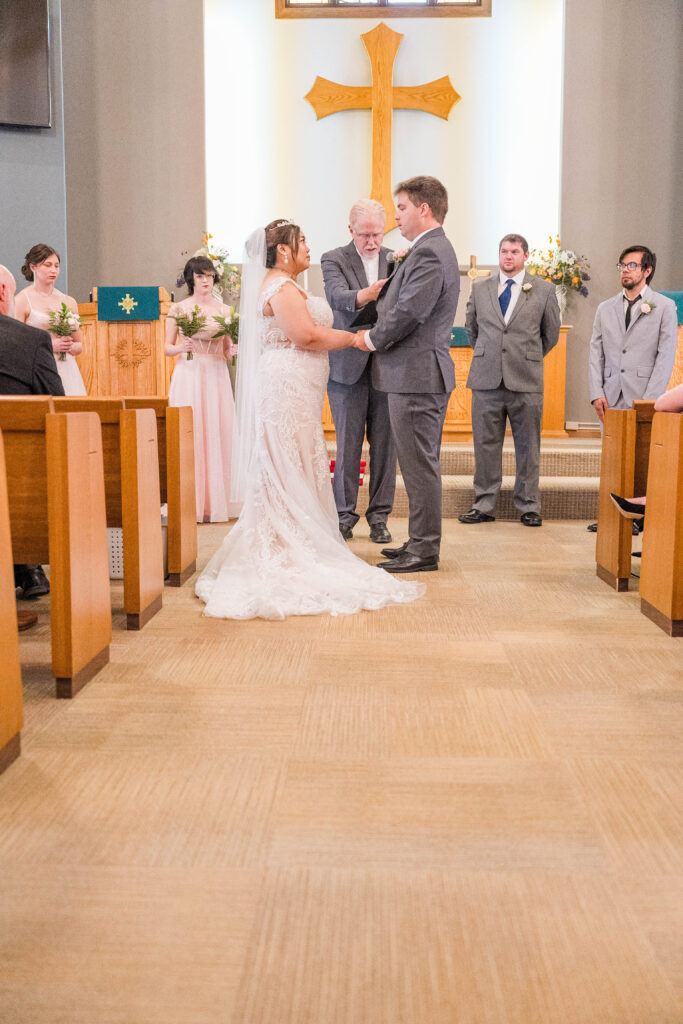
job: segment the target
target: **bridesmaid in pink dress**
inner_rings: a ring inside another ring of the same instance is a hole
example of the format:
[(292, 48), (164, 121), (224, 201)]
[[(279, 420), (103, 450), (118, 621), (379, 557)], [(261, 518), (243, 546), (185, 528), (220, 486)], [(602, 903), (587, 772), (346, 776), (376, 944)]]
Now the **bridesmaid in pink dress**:
[[(21, 272), (31, 284), (18, 294), (15, 301), (15, 317), (35, 327), (49, 331), (49, 313), (60, 309), (63, 302), (77, 315), (78, 307), (74, 299), (55, 288), (55, 283), (60, 271), (60, 257), (52, 247), (42, 243), (33, 246), (26, 256)], [(66, 395), (87, 395), (86, 389), (77, 363), (74, 357), (83, 351), (81, 331), (77, 328), (70, 337), (61, 337), (51, 334), (57, 369), (61, 378)]]
[[(240, 505), (230, 502), (230, 482), (234, 402), (227, 361), (236, 351), (229, 336), (213, 337), (222, 327), (213, 317), (230, 317), (230, 309), (214, 296), (213, 289), (218, 276), (213, 264), (206, 256), (192, 257), (186, 264), (183, 274), (190, 293), (189, 297), (172, 307), (166, 321), (165, 355), (178, 357), (169, 389), (169, 406), (191, 406), (193, 410), (196, 495), (196, 517), (198, 522), (224, 522), (239, 515)], [(186, 338), (179, 330), (173, 313), (191, 316), (194, 306), (198, 306), (206, 321), (204, 327), (191, 338)]]

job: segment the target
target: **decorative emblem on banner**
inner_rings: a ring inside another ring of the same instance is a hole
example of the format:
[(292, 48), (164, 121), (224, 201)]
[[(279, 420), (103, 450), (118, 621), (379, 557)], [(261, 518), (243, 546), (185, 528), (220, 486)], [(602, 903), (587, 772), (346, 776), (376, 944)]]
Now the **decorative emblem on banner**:
[(129, 295), (127, 291), (124, 298), (118, 302), (118, 306), (120, 306), (125, 311), (127, 315), (130, 315), (132, 309), (133, 309), (139, 304)]
[(391, 227), (395, 213), (392, 193), (391, 152), (392, 118), (394, 109), (413, 109), (429, 113), (447, 120), (453, 105), (462, 98), (454, 89), (448, 76), (414, 87), (393, 86), (393, 66), (403, 35), (392, 30), (383, 22), (374, 29), (360, 36), (371, 60), (372, 87), (345, 86), (318, 76), (312, 88), (305, 97), (312, 106), (318, 119), (348, 109), (369, 109), (372, 113), (373, 140), (372, 145), (372, 182), (371, 197), (383, 204)]

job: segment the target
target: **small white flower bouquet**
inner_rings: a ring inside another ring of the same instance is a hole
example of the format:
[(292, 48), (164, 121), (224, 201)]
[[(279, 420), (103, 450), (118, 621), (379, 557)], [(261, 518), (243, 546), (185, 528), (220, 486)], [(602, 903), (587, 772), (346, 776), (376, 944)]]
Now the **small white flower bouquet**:
[[(187, 315), (180, 311), (176, 313), (169, 312), (169, 317), (175, 319), (178, 329), (183, 336), (190, 339), (200, 331), (206, 325), (206, 316), (202, 314), (198, 305), (195, 305), (190, 316)], [(193, 359), (193, 352), (188, 350), (187, 355), (188, 361)]]
[[(58, 337), (71, 337), (80, 327), (80, 319), (79, 315), (69, 308), (65, 302), (62, 302), (59, 309), (48, 312), (49, 329), (50, 333)], [(66, 352), (61, 352), (58, 357), (60, 361), (66, 361)]]

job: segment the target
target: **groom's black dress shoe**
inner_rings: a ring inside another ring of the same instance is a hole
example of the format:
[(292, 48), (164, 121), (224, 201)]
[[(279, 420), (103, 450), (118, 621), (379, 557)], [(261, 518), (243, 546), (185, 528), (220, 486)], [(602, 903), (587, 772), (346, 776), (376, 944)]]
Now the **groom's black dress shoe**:
[(370, 540), (375, 543), (390, 543), (392, 539), (391, 535), (385, 523), (377, 522), (379, 523), (370, 524)]
[(495, 517), (473, 508), (468, 512), (459, 516), (458, 518), (461, 523), (468, 524), (475, 524), (495, 521)]
[(536, 511), (529, 511), (520, 515), (520, 522), (527, 527), (540, 527), (542, 524), (542, 518)]
[(23, 570), (20, 581), (18, 584), (23, 590), (22, 597), (25, 599), (32, 599), (49, 594), (50, 590), (49, 582), (46, 577), (41, 565), (26, 565)]
[(340, 524), (339, 528), (342, 538), (346, 541), (350, 541), (353, 536), (353, 532), (351, 527), (342, 525)]
[(434, 557), (425, 559), (406, 551), (385, 562), (380, 562), (379, 566), (388, 572), (395, 573), (405, 573), (427, 571), (434, 571), (438, 570), (438, 558)]
[(381, 554), (390, 559), (394, 559), (401, 555), (405, 552), (408, 545), (408, 540), (404, 544), (397, 548), (388, 548), (382, 549)]

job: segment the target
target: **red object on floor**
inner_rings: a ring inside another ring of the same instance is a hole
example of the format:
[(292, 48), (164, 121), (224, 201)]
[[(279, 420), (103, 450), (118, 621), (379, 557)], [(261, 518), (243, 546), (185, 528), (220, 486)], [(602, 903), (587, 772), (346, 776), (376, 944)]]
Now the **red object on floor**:
[[(362, 486), (364, 482), (364, 476), (366, 468), (366, 460), (361, 460), (360, 464), (359, 477), (359, 485)], [(330, 472), (331, 478), (333, 478), (336, 461), (335, 459), (330, 459)]]

